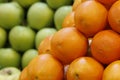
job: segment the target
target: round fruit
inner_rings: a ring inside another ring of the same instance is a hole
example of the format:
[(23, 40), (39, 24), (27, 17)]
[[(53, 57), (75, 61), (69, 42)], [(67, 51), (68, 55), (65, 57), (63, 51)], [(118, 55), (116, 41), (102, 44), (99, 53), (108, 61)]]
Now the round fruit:
[(104, 30), (99, 32), (93, 37), (91, 44), (91, 52), (93, 57), (99, 61), (104, 64), (108, 64), (118, 59), (120, 59), (119, 55), (120, 57), (120, 35), (117, 33), (111, 30)]
[(54, 34), (51, 40), (51, 46), (52, 54), (64, 64), (68, 64), (74, 60), (75, 59), (81, 56), (84, 56), (86, 54), (88, 46), (87, 38), (82, 34), (74, 27), (66, 27), (68, 28), (64, 28), (60, 30)]
[(103, 77), (102, 80), (120, 80), (120, 75), (119, 77), (120, 69), (120, 60), (117, 60), (113, 62), (108, 65), (105, 69), (103, 73)]
[(81, 4), (76, 10), (75, 13), (75, 25), (77, 29), (83, 33), (88, 37), (92, 37), (93, 36), (98, 32), (105, 28), (106, 27), (107, 15), (108, 12), (104, 6), (98, 2), (94, 0), (88, 0), (82, 3)]
[(9, 37), (9, 41), (13, 49), (17, 50), (18, 51), (25, 51), (34, 47), (35, 33), (31, 28), (24, 26), (16, 26), (10, 30)]
[(20, 66), (20, 62), (21, 58), (20, 54), (11, 48), (1, 48), (0, 51), (0, 69), (6, 67), (11, 67), (9, 66), (15, 67), (19, 67)]
[(110, 9), (108, 13), (108, 20), (111, 28), (117, 32), (120, 33), (120, 26), (119, 28), (120, 24), (120, 14), (119, 16), (120, 13), (120, 9), (119, 11), (120, 5), (120, 1), (119, 0), (115, 2)]
[(24, 14), (23, 10), (19, 4), (15, 2), (9, 2), (11, 3), (6, 3), (0, 4), (0, 26), (6, 29), (10, 29), (14, 27), (15, 25), (19, 25), (23, 20)]
[(31, 78), (28, 80), (62, 80), (63, 78), (63, 65), (55, 59), (52, 55), (48, 54), (43, 54), (39, 55), (32, 60), (29, 64), (27, 68), (28, 68), (27, 70), (28, 76)]
[(76, 59), (69, 65), (69, 67), (67, 73), (67, 80), (102, 80), (102, 77), (104, 69), (102, 65), (94, 59), (91, 57), (81, 57)]
[(50, 8), (49, 7), (46, 3), (40, 2), (38, 2), (34, 4), (29, 8), (27, 15), (27, 21), (29, 26), (34, 29), (38, 30), (44, 27), (46, 27), (50, 26), (51, 22), (52, 24), (53, 18), (53, 10)]

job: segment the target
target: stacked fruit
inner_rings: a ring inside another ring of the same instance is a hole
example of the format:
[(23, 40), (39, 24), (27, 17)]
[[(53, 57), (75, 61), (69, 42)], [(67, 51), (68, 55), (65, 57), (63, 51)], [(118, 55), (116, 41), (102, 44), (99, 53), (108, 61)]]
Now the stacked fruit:
[[(73, 0), (59, 0), (61, 1), (55, 0), (0, 0), (0, 80), (14, 80), (12, 79), (18, 80), (18, 75), (20, 74), (20, 70), (23, 70), (28, 64), (32, 59), (38, 55), (38, 49), (39, 45), (44, 38), (55, 33), (56, 31), (60, 29), (64, 18), (68, 13), (72, 11), (72, 6)], [(18, 70), (15, 69), (17, 68)]]
[(39, 55), (33, 59), (31, 61), (23, 70), (20, 76), (20, 80), (72, 80), (120, 80), (120, 75), (119, 77), (120, 71), (120, 37), (119, 33), (120, 33), (119, 23), (120, 17), (119, 15), (120, 11), (119, 7), (120, 5), (120, 1), (118, 0), (75, 0), (75, 1), (72, 8), (72, 12), (71, 12), (65, 17), (63, 22), (62, 25), (63, 28), (58, 31), (53, 35), (51, 35), (45, 38), (39, 46), (38, 51)]
[[(19, 68), (19, 66), (22, 70), (21, 74), (17, 71), (20, 75), (19, 80), (112, 80), (120, 80), (119, 74), (120, 72), (120, 37), (119, 33), (120, 33), (119, 23), (120, 15), (119, 17), (120, 9), (119, 11), (120, 1), (118, 0), (74, 0), (72, 7), (71, 5), (73, 0), (42, 0), (44, 1), (36, 0), (16, 0), (12, 1), (6, 1), (9, 3), (0, 3), (0, 25), (4, 36), (1, 40), (3, 39), (2, 45), (0, 53), (1, 60), (0, 62), (1, 70), (0, 74), (3, 74), (3, 72), (7, 72), (7, 74), (12, 73), (8, 70), (2, 69), (9, 66), (13, 66)], [(18, 55), (13, 59), (11, 59), (10, 55)], [(4, 55), (7, 55), (7, 58), (4, 58)], [(22, 65), (20, 67), (20, 61)], [(5, 78), (6, 80), (11, 78)], [(16, 10), (16, 12), (13, 11)]]

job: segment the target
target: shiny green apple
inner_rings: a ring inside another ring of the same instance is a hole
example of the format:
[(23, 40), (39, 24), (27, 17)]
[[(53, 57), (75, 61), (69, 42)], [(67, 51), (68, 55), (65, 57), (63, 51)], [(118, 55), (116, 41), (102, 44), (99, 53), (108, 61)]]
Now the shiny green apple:
[(45, 3), (41, 2), (38, 2), (34, 4), (29, 8), (27, 15), (27, 21), (29, 26), (34, 29), (39, 30), (44, 27), (47, 27), (51, 25), (53, 20), (54, 13), (52, 9)]
[(24, 12), (22, 8), (18, 3), (14, 2), (10, 2), (8, 3), (1, 3), (0, 6), (0, 26), (6, 29), (10, 29), (14, 27), (16, 25), (18, 25), (22, 23), (24, 16)]
[(31, 28), (24, 26), (16, 26), (10, 30), (9, 36), (9, 40), (10, 44), (12, 47), (14, 49), (18, 51), (24, 52), (25, 51), (34, 47), (35, 34), (35, 30), (34, 32)]
[(8, 67), (12, 66), (15, 67), (19, 67), (20, 66), (20, 62), (21, 58), (20, 54), (11, 48), (0, 48), (0, 69), (5, 68), (3, 67)]

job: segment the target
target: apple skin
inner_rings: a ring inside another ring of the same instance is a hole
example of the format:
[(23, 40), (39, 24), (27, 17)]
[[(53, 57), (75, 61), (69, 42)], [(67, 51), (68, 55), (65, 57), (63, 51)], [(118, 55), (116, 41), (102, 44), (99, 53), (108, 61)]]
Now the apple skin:
[[(0, 0), (0, 4), (1, 3), (5, 2), (5, 0)], [(0, 78), (0, 80), (1, 80), (1, 79)]]
[(14, 26), (16, 27), (12, 28), (9, 34), (9, 40), (10, 44), (12, 47), (14, 49), (18, 51), (23, 52), (34, 47), (35, 34), (35, 30), (34, 32), (31, 28), (24, 26)]
[(58, 8), (55, 13), (54, 18), (55, 27), (59, 30), (62, 28), (62, 24), (64, 20), (64, 19), (68, 13), (69, 14), (71, 11), (72, 13), (72, 6), (63, 6), (59, 8)]
[(62, 6), (69, 5), (71, 5), (73, 0), (46, 0), (47, 4), (53, 9), (57, 9)]
[(17, 2), (23, 7), (28, 8), (29, 7), (36, 2), (40, 1), (42, 0), (12, 0)]
[(20, 62), (21, 58), (20, 54), (11, 48), (0, 48), (0, 69), (5, 68), (3, 67), (8, 67), (12, 66), (15, 67), (19, 67), (20, 66)]
[(35, 43), (37, 50), (39, 45), (45, 37), (52, 35), (58, 31), (54, 28), (42, 28), (44, 29), (40, 29), (37, 33), (35, 39)]
[(52, 25), (54, 13), (52, 9), (45, 3), (41, 2), (38, 2), (34, 4), (29, 8), (27, 15), (27, 21), (29, 26), (34, 29), (39, 30), (44, 27), (48, 27)]
[(8, 3), (1, 3), (0, 6), (0, 26), (6, 29), (10, 29), (14, 27), (16, 25), (18, 25), (22, 23), (24, 16), (24, 12), (20, 5), (18, 3), (14, 2), (10, 2)]
[(4, 78), (2, 79), (0, 79), (1, 80), (19, 80), (19, 77), (21, 72), (18, 68), (14, 67), (6, 67), (0, 70), (0, 76)]
[(30, 49), (26, 51), (25, 51), (22, 57), (22, 69), (24, 69), (29, 63), (32, 59), (38, 55), (38, 51), (35, 49)]
[(7, 32), (5, 31), (6, 30), (0, 27), (0, 48), (4, 47), (5, 44), (7, 40)]

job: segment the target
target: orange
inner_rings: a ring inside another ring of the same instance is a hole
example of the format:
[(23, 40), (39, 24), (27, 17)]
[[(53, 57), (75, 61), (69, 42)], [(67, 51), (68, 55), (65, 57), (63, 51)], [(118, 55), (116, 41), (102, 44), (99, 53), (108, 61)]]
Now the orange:
[(65, 17), (63, 22), (62, 25), (63, 29), (65, 27), (74, 27), (75, 26), (74, 17), (74, 12), (73, 11), (71, 12)]
[(28, 80), (62, 80), (63, 78), (63, 65), (50, 54), (41, 54), (39, 55), (32, 60), (27, 67), (28, 69), (27, 68), (28, 76), (31, 78)]
[(88, 0), (74, 0), (73, 6), (72, 7), (74, 8), (72, 8), (74, 12), (82, 2), (86, 1)]
[(108, 20), (111, 28), (117, 32), (120, 33), (120, 0), (119, 0), (115, 2), (110, 9), (108, 13)]
[(104, 64), (108, 64), (116, 60), (120, 59), (120, 35), (112, 30), (104, 30), (100, 32), (95, 35), (92, 40), (91, 47), (90, 46), (91, 50), (91, 53), (93, 57), (99, 61)]
[(117, 1), (118, 0), (95, 0), (101, 3), (109, 10), (109, 9), (112, 5), (113, 3)]
[(116, 60), (118, 61), (115, 61), (109, 64), (105, 69), (103, 73), (103, 79), (101, 80), (120, 80), (120, 60)]
[(67, 73), (67, 80), (102, 80), (102, 77), (104, 69), (102, 65), (94, 59), (91, 57), (81, 57), (76, 59), (69, 65), (69, 67)]
[(20, 75), (19, 80), (29, 80), (29, 77), (27, 73), (27, 67), (25, 67), (22, 71)]
[(98, 32), (102, 30), (106, 27), (107, 21), (107, 15), (108, 11), (107, 10), (103, 5), (98, 2), (94, 0), (88, 0), (80, 4), (75, 12), (75, 25), (77, 29), (88, 37), (92, 37), (93, 36)]
[(64, 64), (68, 64), (70, 63), (75, 59), (81, 56), (84, 56), (86, 54), (88, 46), (87, 38), (74, 27), (68, 27), (64, 28), (55, 33), (52, 39), (51, 40), (51, 45), (52, 55), (54, 56)]
[(49, 53), (51, 53), (51, 45), (50, 47), (52, 36), (54, 35), (51, 35), (49, 36), (44, 39), (43, 40), (40, 44), (38, 48), (38, 54)]

